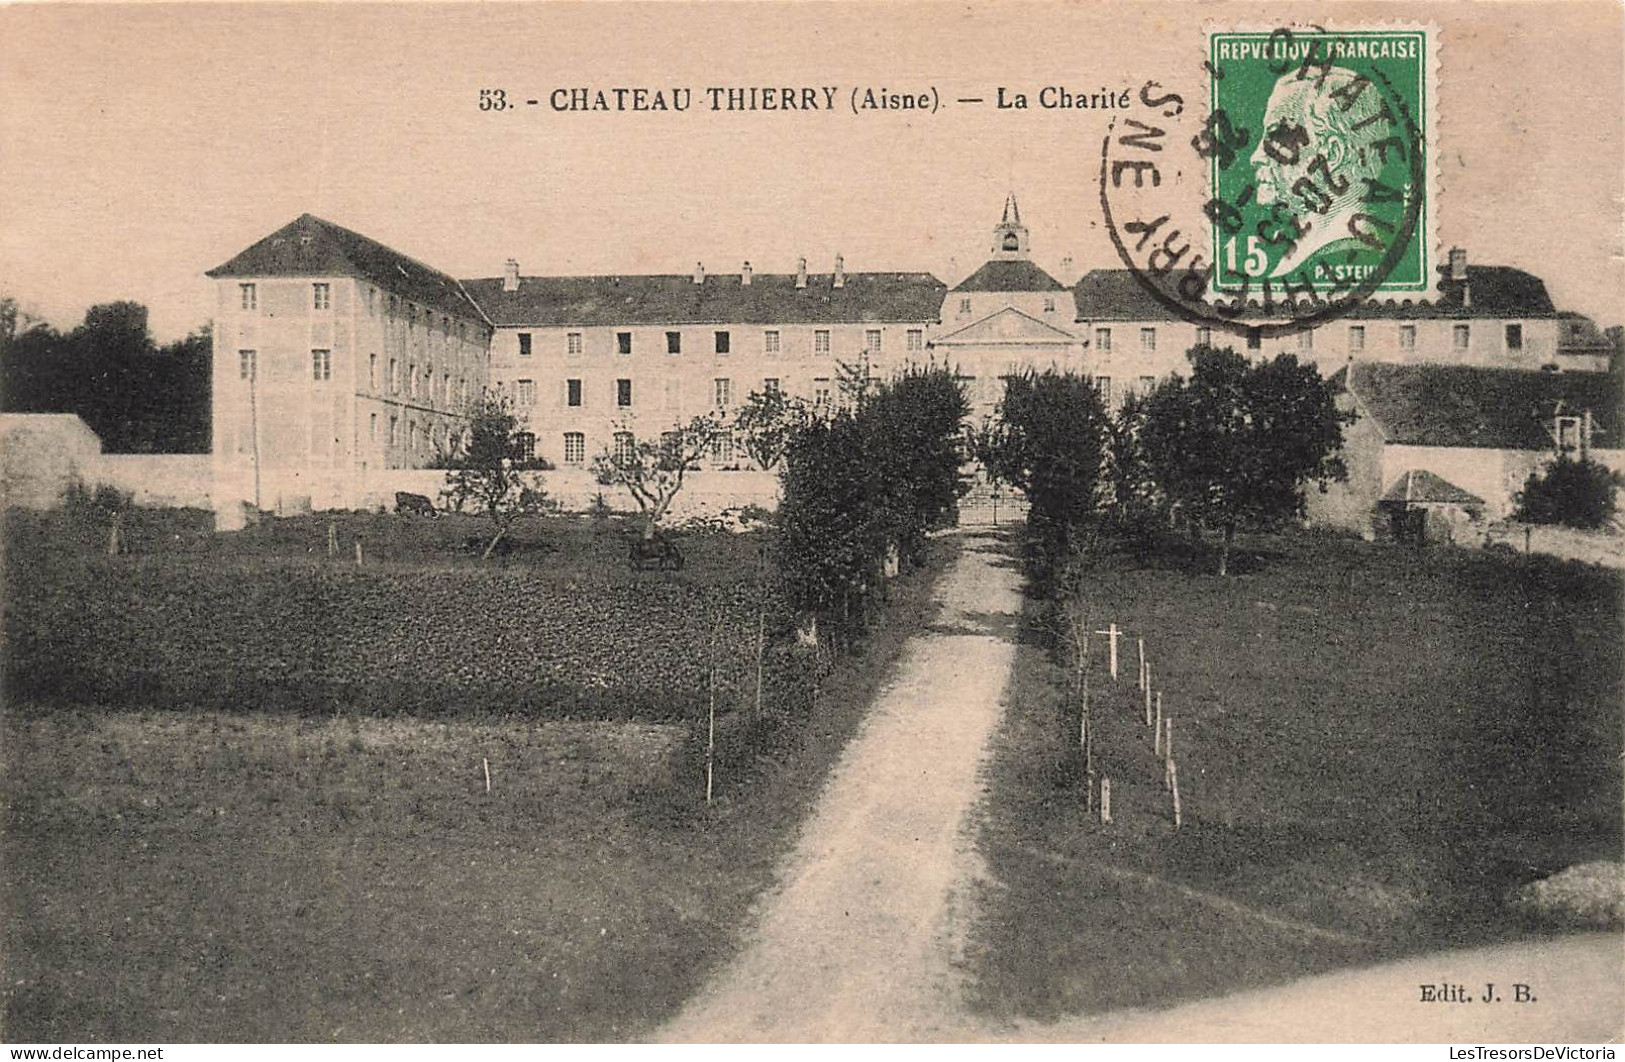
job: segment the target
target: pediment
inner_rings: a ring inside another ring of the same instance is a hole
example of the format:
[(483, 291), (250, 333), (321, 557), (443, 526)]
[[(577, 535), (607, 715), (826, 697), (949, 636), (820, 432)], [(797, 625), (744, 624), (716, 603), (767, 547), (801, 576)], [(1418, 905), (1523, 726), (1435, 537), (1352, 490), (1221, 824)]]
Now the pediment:
[(934, 346), (1021, 344), (1071, 344), (1079, 341), (1073, 334), (1049, 324), (1015, 307), (1006, 307), (953, 332), (934, 339)]

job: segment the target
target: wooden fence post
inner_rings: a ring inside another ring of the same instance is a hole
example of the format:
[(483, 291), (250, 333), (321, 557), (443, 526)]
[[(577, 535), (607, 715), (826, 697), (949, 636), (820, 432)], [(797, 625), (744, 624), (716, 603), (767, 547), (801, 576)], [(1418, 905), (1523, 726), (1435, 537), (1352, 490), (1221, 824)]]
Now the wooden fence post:
[(1152, 698), (1150, 664), (1148, 663), (1143, 667), (1144, 691), (1144, 703), (1145, 725), (1149, 727), (1152, 723)]
[(1155, 695), (1154, 747), (1154, 752), (1160, 755), (1162, 748), (1163, 724), (1162, 701), (1162, 695), (1159, 690)]
[(1168, 760), (1168, 769), (1170, 780), (1174, 826), (1176, 830), (1182, 828), (1182, 813), (1176, 761)]
[(329, 557), (336, 557), (339, 551), (337, 530), (335, 521), (330, 520), (327, 529), (327, 552)]
[(354, 548), (354, 557), (356, 566), (360, 568), (363, 564), (363, 546), (361, 540), (357, 538)]
[(1148, 682), (1148, 674), (1146, 670), (1146, 663), (1144, 643), (1143, 637), (1137, 636), (1137, 643), (1139, 666), (1140, 670), (1139, 679), (1141, 690), (1147, 688)]
[(705, 803), (710, 806), (713, 796), (715, 720), (715, 691), (716, 671), (715, 658), (717, 631), (714, 624), (708, 654), (708, 729), (705, 764), (706, 777), (705, 792)]
[(122, 518), (122, 510), (114, 510), (108, 541), (107, 552), (109, 556), (117, 556), (123, 551), (122, 530), (121, 526)]
[(1110, 824), (1112, 820), (1111, 813), (1111, 782), (1109, 777), (1102, 777), (1100, 785), (1100, 823), (1105, 824)]

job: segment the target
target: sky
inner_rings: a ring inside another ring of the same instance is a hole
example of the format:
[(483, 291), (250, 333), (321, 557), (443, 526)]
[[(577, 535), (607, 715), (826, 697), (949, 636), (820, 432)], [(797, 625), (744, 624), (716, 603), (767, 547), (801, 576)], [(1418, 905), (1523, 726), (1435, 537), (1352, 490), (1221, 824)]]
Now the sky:
[[(1542, 276), (1559, 305), (1612, 325), (1625, 319), (1621, 210), (1625, 200), (1625, 49), (1620, 6), (1607, 2), (1292, 5), (1205, 3), (982, 4), (684, 4), (44, 5), (0, 8), (0, 290), (60, 326), (75, 324), (88, 304), (129, 297), (148, 304), (159, 340), (174, 338), (208, 321), (211, 291), (203, 272), (306, 211), (350, 227), (459, 277), (497, 276), (510, 256), (529, 274), (687, 272), (701, 259), (711, 272), (792, 271), (799, 255), (824, 272), (840, 252), (849, 270), (927, 270), (952, 284), (986, 259), (1005, 194), (1017, 193), (1037, 261), (1053, 270), (1069, 255), (1079, 270), (1120, 265), (1100, 221), (1097, 165), (1111, 110), (995, 110), (996, 91), (1138, 89), (1148, 80), (1196, 98), (1202, 85), (1203, 25), (1269, 26), (1289, 17), (1349, 28), (1383, 22), (1430, 23), (1437, 48), (1436, 210), (1440, 248), (1462, 244), (1474, 263), (1514, 265)], [(553, 89), (689, 86), (697, 105), (685, 114), (556, 113), (546, 104)], [(839, 89), (835, 112), (713, 113), (700, 108), (704, 86), (828, 86)], [(940, 111), (850, 112), (852, 87), (938, 93)], [(478, 109), (482, 87), (544, 102), (497, 113)]]

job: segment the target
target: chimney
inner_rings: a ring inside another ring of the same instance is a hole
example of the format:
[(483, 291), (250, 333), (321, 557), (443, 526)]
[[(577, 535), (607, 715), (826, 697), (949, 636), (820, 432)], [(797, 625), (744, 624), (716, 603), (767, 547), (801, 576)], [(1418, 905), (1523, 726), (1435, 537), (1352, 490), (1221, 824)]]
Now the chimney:
[(504, 292), (515, 292), (519, 286), (519, 264), (515, 258), (508, 258), (505, 264), (503, 287)]
[(832, 285), (835, 289), (844, 288), (845, 280), (844, 259), (842, 255), (838, 254), (835, 259), (835, 264)]
[(796, 289), (804, 289), (807, 285), (807, 273), (806, 271), (807, 261), (805, 257), (799, 257), (797, 260), (797, 270)]
[(1465, 281), (1467, 277), (1467, 253), (1465, 248), (1459, 247), (1453, 247), (1449, 253), (1449, 264), (1450, 278), (1454, 281)]
[(705, 270), (702, 262), (697, 262), (693, 274), (693, 283), (697, 285), (703, 284), (705, 277)]
[(741, 274), (741, 286), (751, 286), (752, 280), (753, 270), (748, 260), (743, 263)]
[(1075, 279), (1074, 272), (1074, 260), (1070, 255), (1062, 259), (1061, 268), (1062, 276), (1060, 279), (1063, 284), (1068, 286), (1072, 285)]

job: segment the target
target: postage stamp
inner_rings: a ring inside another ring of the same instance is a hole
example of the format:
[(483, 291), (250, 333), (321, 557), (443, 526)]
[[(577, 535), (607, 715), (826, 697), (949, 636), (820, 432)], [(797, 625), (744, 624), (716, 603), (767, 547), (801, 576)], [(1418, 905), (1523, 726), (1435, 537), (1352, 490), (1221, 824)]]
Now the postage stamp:
[[(1427, 136), (1407, 136), (1407, 126), (1425, 132), (1431, 113), (1428, 31), (1422, 27), (1326, 30), (1278, 27), (1264, 32), (1209, 32), (1207, 64), (1210, 112), (1242, 135), (1238, 149), (1212, 153), (1210, 175), (1212, 198), (1229, 209), (1212, 211), (1215, 292), (1238, 292), (1267, 278), (1280, 290), (1341, 291), (1376, 278), (1371, 294), (1425, 291), (1432, 286)], [(1405, 233), (1406, 205), (1415, 199), (1416, 232)]]

